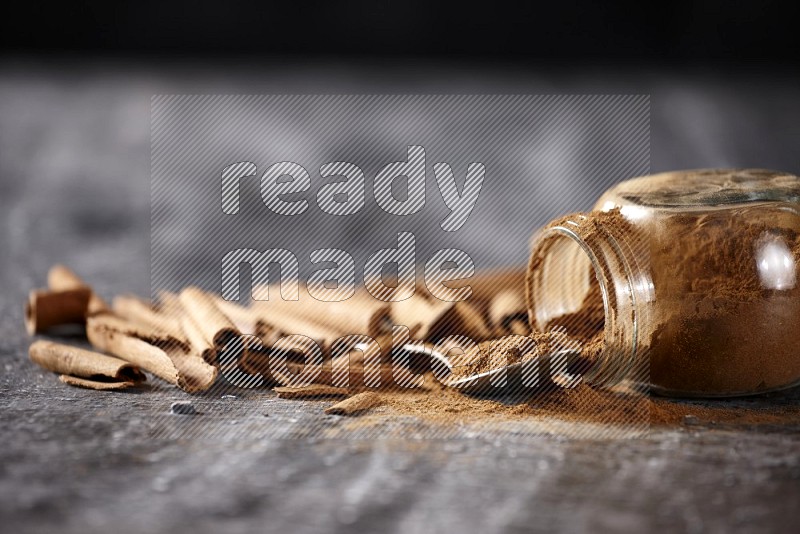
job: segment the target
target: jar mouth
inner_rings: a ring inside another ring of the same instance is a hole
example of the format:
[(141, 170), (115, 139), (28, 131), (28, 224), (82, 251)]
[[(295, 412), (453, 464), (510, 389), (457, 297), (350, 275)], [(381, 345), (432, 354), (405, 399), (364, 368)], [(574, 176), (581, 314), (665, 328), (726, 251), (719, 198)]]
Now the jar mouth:
[(536, 331), (562, 330), (570, 338), (580, 342), (581, 347), (597, 346), (592, 361), (583, 371), (584, 380), (606, 386), (614, 385), (626, 377), (636, 356), (637, 342), (637, 321), (635, 304), (619, 297), (633, 297), (633, 288), (629, 286), (631, 278), (623, 259), (623, 252), (611, 235), (604, 235), (601, 241), (596, 235), (588, 240), (582, 236), (580, 224), (586, 217), (545, 229), (534, 239), (526, 289), (530, 327)]

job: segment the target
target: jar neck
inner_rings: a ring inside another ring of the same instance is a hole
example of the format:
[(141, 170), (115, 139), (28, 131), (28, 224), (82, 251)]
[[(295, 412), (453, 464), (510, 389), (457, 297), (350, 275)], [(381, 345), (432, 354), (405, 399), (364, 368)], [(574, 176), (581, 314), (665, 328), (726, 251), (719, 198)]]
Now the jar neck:
[[(535, 331), (565, 329), (567, 334), (589, 344), (598, 345), (583, 373), (585, 381), (596, 385), (608, 387), (626, 380), (647, 384), (649, 376), (648, 360), (640, 341), (644, 321), (646, 322), (653, 291), (647, 266), (649, 251), (641, 231), (623, 217), (617, 209), (610, 212), (595, 212), (574, 214), (551, 223), (534, 237), (526, 284), (526, 298), (531, 328)], [(594, 318), (599, 313), (603, 323)], [(602, 331), (602, 344), (598, 336)]]

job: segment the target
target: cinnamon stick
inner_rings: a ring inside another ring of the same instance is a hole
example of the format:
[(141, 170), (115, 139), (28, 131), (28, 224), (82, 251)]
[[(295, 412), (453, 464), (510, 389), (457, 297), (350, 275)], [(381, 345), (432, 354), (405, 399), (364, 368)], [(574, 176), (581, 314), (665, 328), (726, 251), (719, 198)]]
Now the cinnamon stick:
[[(105, 314), (88, 318), (87, 324), (87, 335), (91, 344), (97, 348), (130, 362), (173, 384), (190, 393), (207, 390), (216, 379), (219, 370), (205, 362), (198, 356), (189, 353), (186, 345), (175, 342), (160, 343), (160, 347), (150, 343), (144, 338), (137, 337), (140, 333), (135, 325), (128, 323), (122, 319)], [(158, 338), (154, 342), (159, 343)]]
[(63, 291), (81, 288), (88, 288), (91, 292), (91, 296), (88, 304), (87, 313), (94, 314), (103, 311), (107, 311), (109, 308), (105, 301), (96, 294), (79, 276), (66, 266), (59, 264), (52, 266), (48, 273), (48, 286), (51, 291)]
[(62, 381), (75, 385), (97, 389), (114, 389), (133, 386), (146, 380), (145, 375), (135, 366), (123, 360), (91, 351), (58, 343), (40, 340), (33, 343), (29, 349), (29, 356), (31, 360), (43, 368), (62, 375)]
[(259, 319), (258, 315), (253, 308), (242, 306), (237, 303), (218, 298), (214, 300), (219, 310), (230, 319), (240, 332), (248, 334), (258, 335), (258, 325)]
[(253, 294), (265, 293), (267, 287), (270, 300), (264, 301), (258, 300), (253, 302), (251, 308), (259, 313), (260, 317), (267, 319), (277, 315), (290, 315), (298, 319), (317, 324), (321, 327), (337, 332), (341, 335), (361, 334), (373, 337), (391, 331), (391, 316), (389, 303), (375, 299), (365, 290), (358, 291), (347, 300), (330, 302), (317, 300), (310, 296), (302, 296), (298, 301), (287, 301), (280, 298), (280, 287), (276, 284), (268, 286), (257, 286)]
[(393, 302), (391, 307), (392, 323), (408, 327), (413, 337), (433, 341), (451, 335), (464, 335), (477, 341), (490, 337), (490, 333), (480, 312), (467, 302), (452, 302), (442, 301), (431, 296), (426, 296), (419, 290), (411, 297), (403, 301)]
[(208, 343), (218, 352), (224, 349), (228, 342), (242, 334), (233, 322), (219, 309), (212, 296), (197, 288), (190, 287), (181, 292), (179, 298), (186, 313), (202, 333)]
[(145, 370), (174, 385), (178, 385), (178, 372), (172, 361), (163, 350), (137, 337), (129, 331), (122, 330), (118, 324), (111, 323), (108, 316), (103, 315), (89, 318), (87, 322), (87, 336), (91, 344), (98, 349), (112, 354)]
[(120, 332), (133, 337), (140, 339), (158, 347), (177, 346), (187, 350), (189, 345), (181, 340), (176, 339), (167, 332), (156, 327), (149, 325), (135, 322), (110, 312), (105, 312), (91, 316), (92, 324), (103, 327), (110, 330)]
[(85, 287), (61, 291), (34, 290), (30, 292), (25, 308), (25, 324), (27, 332), (31, 335), (43, 332), (53, 327), (68, 324), (84, 324), (86, 317), (88, 304), (91, 296), (91, 291)]
[(154, 310), (151, 305), (136, 296), (130, 295), (121, 295), (114, 298), (112, 302), (112, 309), (118, 315), (124, 318), (137, 323), (155, 328), (166, 333), (179, 341), (186, 342), (184, 332), (180, 321), (176, 316)]
[(181, 318), (180, 324), (188, 342), (192, 352), (206, 362), (213, 365), (216, 358), (216, 352), (213, 346), (207, 340), (200, 329), (196, 325), (187, 315)]
[(331, 345), (335, 340), (348, 332), (332, 328), (311, 317), (310, 312), (297, 313), (300, 309), (277, 305), (272, 307), (265, 303), (247, 308), (228, 301), (219, 301), (218, 306), (227, 314), (236, 317), (239, 321), (254, 325), (256, 335), (262, 336), (268, 328), (275, 338), (283, 336), (296, 334), (308, 337), (325, 349)]

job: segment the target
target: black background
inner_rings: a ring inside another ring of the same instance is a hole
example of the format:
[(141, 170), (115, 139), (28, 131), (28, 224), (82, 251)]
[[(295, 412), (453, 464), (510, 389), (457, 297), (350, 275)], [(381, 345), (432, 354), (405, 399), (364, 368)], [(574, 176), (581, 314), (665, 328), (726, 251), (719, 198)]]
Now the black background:
[(97, 55), (118, 54), (151, 57), (203, 55), (235, 56), (392, 57), (454, 58), (485, 61), (604, 62), (657, 64), (674, 63), (733, 64), (794, 62), (796, 55), (796, 23), (790, 7), (783, 7), (777, 2), (737, 2), (710, 0), (688, 3), (620, 3), (565, 0), (543, 4), (499, 2), (435, 4), (420, 0), (393, 2), (363, 0), (348, 3), (314, 2), (200, 1), (175, 3), (155, 1), (113, 2), (96, 0), (54, 4), (35, 2), (18, 2), (2, 16), (1, 47), (6, 54), (73, 53)]

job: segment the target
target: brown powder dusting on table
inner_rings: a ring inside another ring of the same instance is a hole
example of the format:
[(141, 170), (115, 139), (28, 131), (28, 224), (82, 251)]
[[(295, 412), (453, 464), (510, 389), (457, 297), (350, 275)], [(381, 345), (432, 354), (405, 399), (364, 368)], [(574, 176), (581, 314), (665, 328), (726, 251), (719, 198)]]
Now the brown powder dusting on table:
[(737, 404), (721, 403), (717, 406), (648, 396), (623, 390), (599, 390), (583, 384), (573, 389), (551, 389), (540, 393), (525, 401), (504, 402), (501, 398), (484, 398), (465, 395), (456, 390), (445, 388), (435, 383), (432, 376), (426, 376), (425, 387), (414, 390), (393, 390), (379, 393), (384, 407), (382, 413), (371, 415), (371, 419), (384, 419), (388, 416), (413, 416), (425, 421), (446, 425), (456, 424), (522, 420), (537, 418), (548, 418), (578, 423), (599, 423), (613, 425), (649, 424), (658, 427), (700, 424), (724, 424), (748, 426), (770, 424), (797, 424), (800, 419), (800, 406), (771, 406), (767, 408), (751, 408)]

